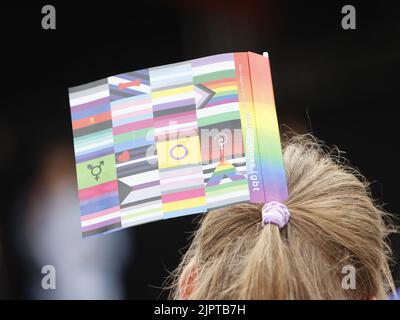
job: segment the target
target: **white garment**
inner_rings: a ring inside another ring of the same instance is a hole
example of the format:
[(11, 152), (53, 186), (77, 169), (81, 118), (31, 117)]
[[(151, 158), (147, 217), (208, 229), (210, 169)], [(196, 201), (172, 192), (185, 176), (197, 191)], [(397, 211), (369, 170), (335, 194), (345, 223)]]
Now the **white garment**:
[[(80, 228), (80, 216), (78, 196), (77, 192), (71, 185), (70, 181), (64, 182), (60, 180), (56, 187), (37, 201), (38, 205), (28, 214), (29, 218), (25, 226), (25, 232), (28, 243), (28, 248), (39, 269), (32, 277), (30, 294), (32, 299), (119, 299), (123, 298), (123, 289), (121, 275), (128, 253), (128, 239), (126, 231), (121, 231), (102, 236), (82, 239)], [(55, 267), (56, 273), (56, 290), (44, 290), (41, 285), (42, 279), (45, 275), (39, 272), (44, 265), (51, 265)]]

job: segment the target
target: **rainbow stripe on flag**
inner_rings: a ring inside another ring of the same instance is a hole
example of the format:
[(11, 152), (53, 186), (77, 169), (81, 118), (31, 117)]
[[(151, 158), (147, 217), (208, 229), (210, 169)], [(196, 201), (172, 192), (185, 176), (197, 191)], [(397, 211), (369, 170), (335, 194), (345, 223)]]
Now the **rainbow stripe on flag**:
[(247, 52), (221, 54), (188, 61), (121, 74), (69, 89), (69, 93), (81, 215), (81, 229), (84, 237), (106, 233), (149, 222), (205, 212), (211, 209), (242, 202), (264, 203), (271, 201), (285, 201), (287, 197), (287, 188), (268, 56)]

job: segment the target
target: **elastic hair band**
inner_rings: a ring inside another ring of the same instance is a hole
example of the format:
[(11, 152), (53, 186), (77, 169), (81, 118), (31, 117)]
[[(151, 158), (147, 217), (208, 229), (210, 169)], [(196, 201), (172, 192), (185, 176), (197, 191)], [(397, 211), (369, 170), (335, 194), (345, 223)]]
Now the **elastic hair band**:
[(290, 213), (287, 207), (283, 204), (279, 202), (275, 201), (271, 201), (271, 202), (264, 204), (263, 208), (262, 209), (262, 226), (265, 226), (267, 224), (275, 224), (281, 229), (286, 226), (290, 218)]

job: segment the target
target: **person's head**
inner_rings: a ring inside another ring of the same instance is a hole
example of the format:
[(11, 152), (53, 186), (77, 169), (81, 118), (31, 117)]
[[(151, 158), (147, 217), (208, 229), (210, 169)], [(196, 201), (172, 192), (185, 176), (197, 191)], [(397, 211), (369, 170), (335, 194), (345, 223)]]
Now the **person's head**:
[(355, 170), (340, 162), (339, 158), (325, 150), (313, 138), (301, 136), (293, 138), (284, 143), (283, 157), (287, 178), (289, 196), (285, 204), (292, 215), (288, 224), (282, 230), (275, 224), (262, 225), (261, 213), (262, 205), (247, 203), (239, 204), (212, 211), (203, 216), (191, 244), (175, 274), (175, 279), (171, 293), (172, 298), (183, 299), (383, 299), (394, 287), (389, 268), (390, 249), (385, 240), (388, 234), (394, 230), (384, 221), (386, 214), (374, 204), (368, 189), (368, 184)]

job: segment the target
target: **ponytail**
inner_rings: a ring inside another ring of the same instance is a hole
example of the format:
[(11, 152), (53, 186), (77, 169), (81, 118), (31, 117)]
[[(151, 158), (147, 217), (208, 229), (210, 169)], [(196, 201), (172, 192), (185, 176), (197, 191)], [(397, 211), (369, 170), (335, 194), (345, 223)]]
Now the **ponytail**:
[(247, 262), (239, 281), (240, 284), (239, 299), (256, 299), (260, 297), (267, 299), (286, 299), (290, 288), (289, 282), (290, 276), (290, 264), (287, 246), (281, 236), (279, 227), (274, 224), (269, 224), (264, 226), (258, 235), (257, 241), (245, 260)]

